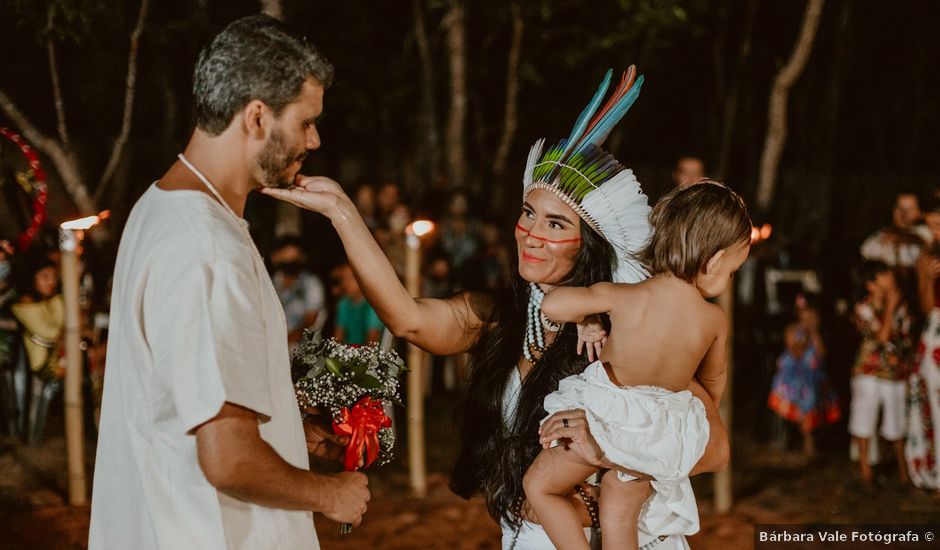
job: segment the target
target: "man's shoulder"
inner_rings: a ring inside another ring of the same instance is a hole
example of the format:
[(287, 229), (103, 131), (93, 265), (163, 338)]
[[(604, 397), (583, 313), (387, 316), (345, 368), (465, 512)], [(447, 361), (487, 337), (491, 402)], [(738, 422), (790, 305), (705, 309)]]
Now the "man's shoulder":
[(155, 253), (161, 252), (176, 256), (195, 255), (207, 261), (230, 256), (235, 259), (245, 253), (246, 240), (242, 237), (234, 219), (226, 219), (230, 214), (212, 204), (213, 199), (198, 191), (164, 191), (153, 185), (140, 199), (133, 209), (125, 231), (125, 237), (129, 236), (135, 240), (138, 246), (149, 243)]

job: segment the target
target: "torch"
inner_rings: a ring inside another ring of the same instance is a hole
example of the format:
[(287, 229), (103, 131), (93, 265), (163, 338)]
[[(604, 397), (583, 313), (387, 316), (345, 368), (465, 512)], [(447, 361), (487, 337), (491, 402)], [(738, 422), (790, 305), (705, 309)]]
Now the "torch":
[[(409, 347), (408, 360), (409, 367), (408, 378), (408, 434), (409, 474), (411, 487), (414, 494), (422, 497), (426, 494), (427, 486), (424, 426), (423, 351), (411, 343)], [(426, 220), (416, 220), (406, 228), (406, 256), (405, 275), (407, 291), (415, 298), (421, 297), (421, 237), (434, 230), (433, 222)]]
[(109, 216), (109, 212), (105, 211), (100, 214), (63, 223), (59, 228), (63, 295), (65, 306), (65, 351), (66, 363), (64, 391), (67, 457), (68, 462), (69, 500), (71, 505), (84, 505), (87, 501), (86, 476), (84, 456), (84, 440), (82, 392), (81, 320), (79, 297), (80, 274), (79, 269), (79, 259), (84, 232)]

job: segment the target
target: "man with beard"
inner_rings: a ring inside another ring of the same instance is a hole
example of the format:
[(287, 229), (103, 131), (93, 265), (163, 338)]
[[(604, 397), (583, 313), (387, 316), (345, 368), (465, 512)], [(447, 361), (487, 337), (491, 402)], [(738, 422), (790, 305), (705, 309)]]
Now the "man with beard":
[(312, 46), (289, 35), (280, 23), (266, 16), (253, 16), (233, 22), (201, 53), (195, 71), (193, 87), (197, 127), (179, 160), (144, 194), (133, 209), (123, 235), (114, 276), (111, 325), (93, 495), (89, 548), (318, 549), (311, 512), (317, 511), (338, 522), (359, 523), (369, 497), (365, 475), (355, 472), (326, 475), (310, 472), (308, 453), (339, 458), (343, 441), (300, 419), (291, 381), (284, 312), (242, 216), (249, 191), (290, 185), (307, 153), (321, 145), (315, 122), (322, 111), (324, 90), (332, 83), (332, 67)]

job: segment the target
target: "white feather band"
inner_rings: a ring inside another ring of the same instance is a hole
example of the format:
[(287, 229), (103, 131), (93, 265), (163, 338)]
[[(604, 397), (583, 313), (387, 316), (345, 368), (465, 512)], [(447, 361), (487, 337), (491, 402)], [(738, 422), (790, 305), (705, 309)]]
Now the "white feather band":
[(532, 176), (535, 165), (542, 153), (544, 139), (536, 142), (530, 150), (523, 180), (524, 188), (524, 199), (533, 189), (544, 189), (550, 191), (570, 207), (594, 230), (613, 246), (617, 258), (613, 271), (613, 282), (624, 283), (636, 283), (648, 278), (648, 273), (636, 256), (647, 243), (651, 230), (649, 219), (650, 208), (647, 197), (643, 192), (632, 170), (626, 169), (586, 194), (581, 203), (577, 203), (557, 187), (557, 182), (532, 182)]

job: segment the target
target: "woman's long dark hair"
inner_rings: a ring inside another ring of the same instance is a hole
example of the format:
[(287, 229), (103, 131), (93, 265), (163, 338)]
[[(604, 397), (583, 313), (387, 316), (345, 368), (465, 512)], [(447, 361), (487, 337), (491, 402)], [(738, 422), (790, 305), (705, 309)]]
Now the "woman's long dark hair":
[[(495, 307), (489, 329), (485, 329), (471, 355), (470, 378), (457, 417), (461, 445), (450, 481), (450, 488), (465, 499), (481, 492), (485, 496), (489, 512), (494, 519), (516, 524), (515, 506), (523, 496), (523, 476), (541, 449), (538, 439), (539, 422), (546, 415), (543, 405), (544, 397), (558, 388), (561, 379), (582, 372), (588, 362), (576, 354), (577, 334), (574, 324), (566, 324), (555, 340), (535, 363), (523, 381), (514, 420), (511, 426), (505, 426), (503, 419), (503, 398), (510, 375), (519, 362), (526, 328), (529, 285), (516, 272), (511, 288), (502, 295), (493, 296)], [(582, 244), (565, 285), (584, 286), (611, 280), (614, 252), (610, 244), (582, 222), (581, 229)]]

